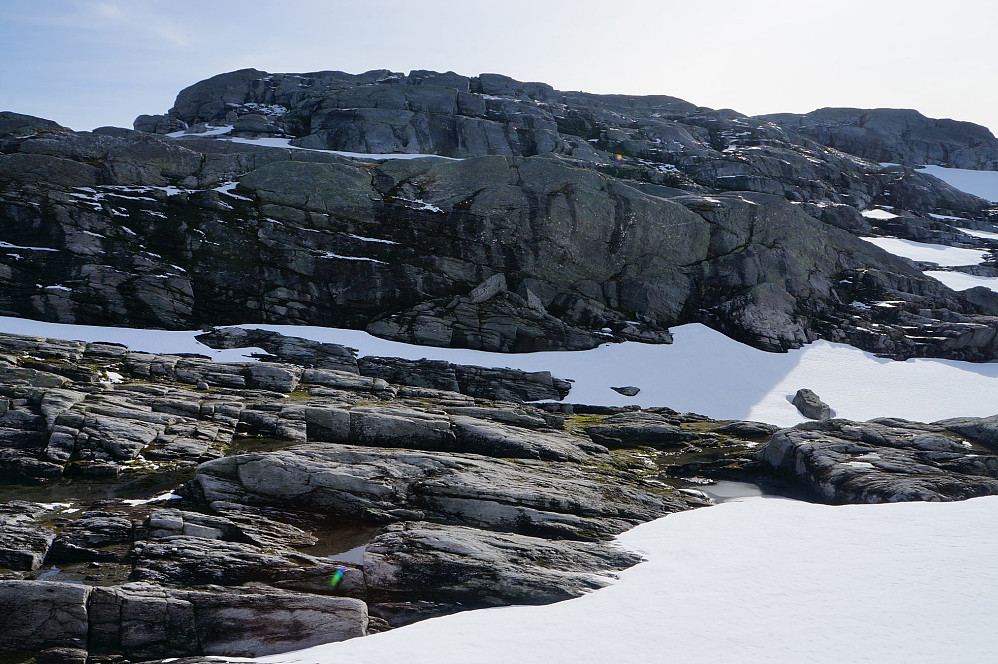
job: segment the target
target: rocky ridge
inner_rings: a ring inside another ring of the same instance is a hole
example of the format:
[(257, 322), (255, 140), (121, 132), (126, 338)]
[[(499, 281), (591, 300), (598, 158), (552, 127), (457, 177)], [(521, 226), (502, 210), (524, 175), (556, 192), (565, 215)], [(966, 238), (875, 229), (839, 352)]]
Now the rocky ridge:
[[(894, 357), (931, 356), (984, 361), (995, 357), (998, 295), (981, 288), (955, 292), (922, 274), (920, 267), (857, 239), (857, 235), (896, 233), (906, 236), (961, 237), (962, 245), (991, 250), (993, 240), (959, 234), (959, 227), (993, 230), (994, 206), (905, 166), (886, 166), (824, 144), (784, 121), (700, 108), (676, 98), (574, 94), (489, 74), (474, 77), (428, 72), (272, 74), (245, 69), (208, 79), (181, 92), (168, 115), (140, 117), (134, 130), (111, 128), (76, 134), (21, 116), (7, 118), (0, 151), (0, 271), (0, 312), (82, 324), (112, 319), (128, 325), (176, 329), (241, 320), (365, 328), (378, 336), (416, 343), (507, 351), (590, 348), (607, 340), (670, 341), (669, 326), (698, 321), (766, 350), (784, 350), (823, 337)], [(982, 128), (949, 125), (920, 133), (919, 144), (949, 165), (965, 165), (973, 154), (988, 168), (993, 141)], [(891, 206), (902, 221), (887, 225), (859, 214), (874, 205)], [(378, 159), (378, 153), (429, 154), (438, 158)], [(946, 147), (955, 135), (970, 137), (960, 154)]]

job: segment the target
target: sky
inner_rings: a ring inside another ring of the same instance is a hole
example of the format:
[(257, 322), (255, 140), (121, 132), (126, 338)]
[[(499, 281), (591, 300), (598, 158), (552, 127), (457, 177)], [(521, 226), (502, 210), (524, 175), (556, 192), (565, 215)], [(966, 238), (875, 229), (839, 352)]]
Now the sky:
[(47, 117), (81, 131), (104, 125), (130, 126), (136, 114), (166, 112), (180, 89), (215, 74), (251, 66), (269, 72), (345, 71), (433, 69), (471, 75), (495, 71), (522, 80), (543, 81), (559, 89), (606, 93), (673, 95), (703, 106), (734, 109), (744, 113), (803, 112), (827, 106), (916, 108), (928, 116), (972, 121), (998, 132), (998, 105), (994, 85), (998, 71), (993, 39), (998, 32), (998, 6), (991, 0), (839, 0), (833, 3), (822, 0), (504, 0), (500, 3), (446, 0), (293, 0), (258, 2), (251, 0), (45, 0), (0, 0), (0, 109)]

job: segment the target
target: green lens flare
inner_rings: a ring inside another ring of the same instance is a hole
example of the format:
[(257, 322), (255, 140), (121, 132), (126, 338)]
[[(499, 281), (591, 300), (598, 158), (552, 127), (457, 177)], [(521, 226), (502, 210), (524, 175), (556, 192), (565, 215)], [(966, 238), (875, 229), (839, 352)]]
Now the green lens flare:
[(340, 566), (337, 570), (332, 576), (330, 580), (330, 587), (335, 588), (341, 581), (347, 568)]

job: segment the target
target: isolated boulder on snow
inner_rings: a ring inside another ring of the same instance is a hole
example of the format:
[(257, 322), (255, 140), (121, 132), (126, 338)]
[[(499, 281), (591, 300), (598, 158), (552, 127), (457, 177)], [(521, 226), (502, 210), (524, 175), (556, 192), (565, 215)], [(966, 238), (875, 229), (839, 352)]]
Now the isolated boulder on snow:
[(804, 388), (797, 391), (792, 401), (792, 403), (802, 415), (811, 419), (820, 420), (829, 419), (832, 415), (832, 411), (829, 405), (822, 401), (814, 391)]

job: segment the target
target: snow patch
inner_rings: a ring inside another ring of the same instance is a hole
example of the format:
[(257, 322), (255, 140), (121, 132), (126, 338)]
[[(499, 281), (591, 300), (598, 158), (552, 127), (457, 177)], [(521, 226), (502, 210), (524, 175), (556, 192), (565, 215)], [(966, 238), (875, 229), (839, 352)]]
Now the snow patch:
[(22, 246), (3, 241), (0, 241), (0, 249), (19, 249), (33, 251), (58, 252), (58, 249), (44, 247)]
[(930, 262), (942, 266), (953, 266), (974, 265), (982, 263), (989, 253), (982, 250), (960, 248), (937, 244), (917, 242), (904, 239), (880, 237), (861, 237), (861, 239), (871, 243), (890, 253), (915, 261)]
[(980, 238), (989, 239), (998, 239), (998, 232), (992, 232), (973, 229), (959, 228), (960, 231), (968, 235)]
[(965, 290), (976, 287), (984, 287), (994, 291), (998, 292), (998, 277), (992, 277), (980, 276), (950, 271), (933, 271), (924, 271), (925, 275), (936, 279), (951, 289), (959, 291)]
[(900, 216), (884, 209), (876, 208), (862, 211), (861, 215), (866, 218), (881, 220), (888, 220)]
[(993, 202), (998, 202), (998, 171), (984, 171), (965, 169), (948, 168), (939, 166), (926, 166), (916, 170), (936, 177), (957, 189)]
[(146, 499), (126, 499), (121, 502), (131, 506), (135, 506), (170, 500), (178, 500), (182, 498), (182, 496), (176, 494), (171, 490), (162, 494)]
[(360, 241), (393, 245), (398, 245), (399, 243), (395, 241), (352, 234), (347, 233), (346, 236)]

